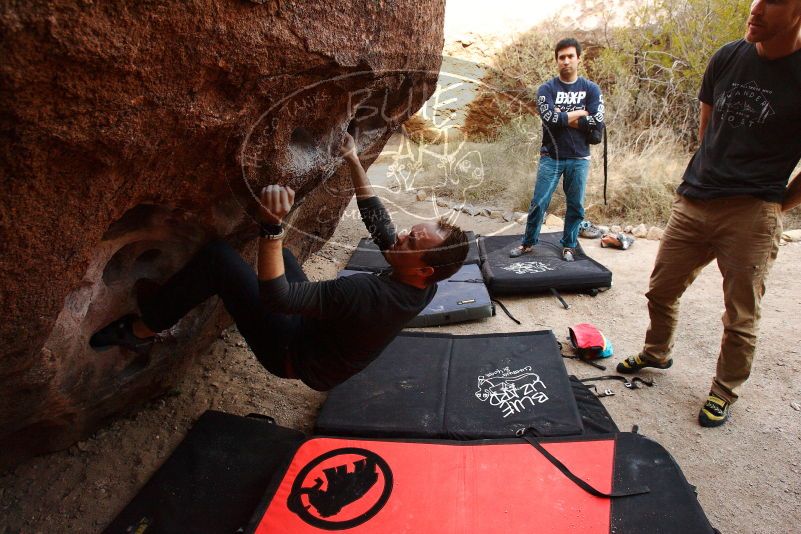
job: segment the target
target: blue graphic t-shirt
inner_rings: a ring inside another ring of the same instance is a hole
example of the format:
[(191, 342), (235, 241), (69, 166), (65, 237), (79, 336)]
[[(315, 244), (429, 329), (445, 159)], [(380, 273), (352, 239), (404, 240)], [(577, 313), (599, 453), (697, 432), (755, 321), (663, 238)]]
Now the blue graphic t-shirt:
[(713, 112), (700, 147), (688, 165), (677, 192), (688, 197), (706, 199), (748, 195), (772, 202), (781, 202), (792, 171), (801, 158), (801, 50), (778, 60), (768, 60), (760, 57), (754, 44), (739, 40), (724, 46), (711, 59), (705, 74), (699, 97), (702, 102), (713, 106)]
[[(604, 104), (601, 91), (598, 85), (582, 77), (571, 83), (565, 83), (556, 76), (539, 87), (537, 95), (537, 108), (543, 124), (543, 138), (541, 154), (556, 159), (570, 159), (589, 158), (590, 154), (588, 135), (591, 129), (602, 129), (604, 125)], [(568, 127), (568, 111), (586, 110), (590, 115), (579, 120), (579, 129)]]

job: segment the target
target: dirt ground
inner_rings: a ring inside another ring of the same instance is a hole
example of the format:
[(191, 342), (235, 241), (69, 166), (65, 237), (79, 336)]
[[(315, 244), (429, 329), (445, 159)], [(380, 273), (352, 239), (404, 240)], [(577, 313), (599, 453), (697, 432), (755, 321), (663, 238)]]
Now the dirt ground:
[[(801, 349), (798, 345), (798, 318), (801, 314), (801, 287), (797, 276), (801, 255), (801, 244), (784, 245), (772, 272), (764, 301), (762, 333), (751, 380), (747, 383), (727, 425), (717, 429), (701, 429), (695, 420), (713, 377), (721, 330), (720, 317), (723, 309), (720, 274), (710, 265), (685, 295), (673, 369), (643, 374), (655, 379), (656, 387), (631, 391), (613, 384), (616, 395), (602, 400), (622, 430), (639, 424), (640, 432), (660, 442), (675, 457), (690, 482), (698, 487), (699, 499), (713, 525), (725, 533), (801, 533), (801, 415), (791, 404), (801, 402)], [(70, 449), (36, 458), (0, 477), (0, 533), (92, 533), (101, 531), (127, 503), (179, 443), (194, 420), (208, 408), (239, 414), (257, 412), (274, 416), (279, 424), (310, 432), (324, 396), (294, 381), (275, 379), (261, 368), (233, 327), (216, 341), (170, 394), (153, 401), (133, 415), (115, 421)], [(547, 296), (503, 299), (505, 304), (523, 324), (518, 326), (502, 314), (485, 320), (440, 329), (459, 334), (550, 329), (563, 339), (570, 324), (592, 321), (614, 342), (614, 362), (639, 350), (647, 323), (645, 292), (658, 243), (639, 239), (628, 252), (600, 248), (597, 241), (582, 240), (585, 250), (614, 272), (614, 288), (596, 297), (568, 295), (571, 310), (564, 310), (554, 298)], [(346, 217), (332, 240), (303, 267), (311, 279), (329, 279), (343, 267), (359, 237), (367, 235), (360, 221)], [(484, 235), (522, 233), (521, 226), (483, 217), (459, 216), (458, 225)], [(416, 214), (431, 215), (434, 206), (429, 202), (417, 202), (409, 195), (398, 195), (391, 209), (400, 226), (414, 224)], [(567, 360), (568, 372), (583, 377), (599, 374), (593, 367)]]

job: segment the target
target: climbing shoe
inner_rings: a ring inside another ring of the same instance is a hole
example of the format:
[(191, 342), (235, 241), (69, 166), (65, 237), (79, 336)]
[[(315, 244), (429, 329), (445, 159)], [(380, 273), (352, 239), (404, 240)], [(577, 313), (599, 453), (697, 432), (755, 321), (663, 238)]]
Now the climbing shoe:
[(133, 333), (133, 322), (139, 317), (134, 314), (129, 314), (107, 325), (92, 335), (89, 342), (90, 346), (97, 351), (101, 351), (109, 349), (114, 346), (118, 346), (130, 350), (139, 354), (146, 354), (156, 337), (140, 338)]
[(514, 258), (520, 257), (522, 255), (531, 253), (533, 250), (533, 246), (522, 245), (512, 249), (509, 253), (509, 257)]
[(730, 405), (731, 404), (714, 394), (710, 393), (706, 402), (700, 411), (698, 416), (699, 424), (704, 427), (716, 427), (722, 425), (728, 420), (730, 412)]
[(671, 367), (673, 363), (672, 358), (663, 363), (652, 362), (645, 360), (639, 355), (629, 357), (617, 365), (617, 372), (625, 374), (629, 374), (637, 372), (645, 368), (667, 369)]
[(573, 248), (565, 247), (562, 251), (562, 256), (564, 261), (569, 262), (573, 262), (575, 259), (575, 251)]
[(579, 235), (584, 238), (595, 239), (601, 237), (602, 232), (599, 228), (589, 221), (585, 221), (580, 222), (579, 229)]

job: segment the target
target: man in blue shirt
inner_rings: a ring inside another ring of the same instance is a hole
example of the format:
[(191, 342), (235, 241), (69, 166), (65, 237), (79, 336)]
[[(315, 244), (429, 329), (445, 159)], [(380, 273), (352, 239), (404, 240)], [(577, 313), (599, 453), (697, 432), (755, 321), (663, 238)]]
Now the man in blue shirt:
[(604, 126), (604, 106), (602, 94), (598, 85), (578, 75), (581, 52), (581, 46), (575, 38), (567, 38), (558, 42), (555, 48), (555, 56), (560, 74), (539, 87), (537, 95), (537, 110), (542, 120), (543, 130), (541, 156), (533, 197), (530, 205), (525, 233), (521, 245), (509, 252), (511, 257), (517, 257), (531, 252), (538, 239), (544, 215), (561, 177), (564, 176), (563, 184), (567, 205), (562, 241), (563, 259), (573, 262), (580, 224), (584, 217), (583, 199), (590, 163), (589, 136), (600, 132)]

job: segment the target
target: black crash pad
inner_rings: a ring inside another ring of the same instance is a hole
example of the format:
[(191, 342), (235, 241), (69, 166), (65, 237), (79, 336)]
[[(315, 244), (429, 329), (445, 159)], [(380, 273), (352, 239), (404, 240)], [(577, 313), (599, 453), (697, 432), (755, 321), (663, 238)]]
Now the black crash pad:
[(402, 333), (364, 370), (331, 390), (318, 417), (316, 433), (360, 436), (477, 439), (515, 436), (518, 431), (533, 427), (541, 436), (581, 435), (583, 428), (568, 376), (554, 336), (551, 331), (459, 336), (446, 334)]
[[(607, 436), (533, 439), (546, 453), (521, 439), (473, 441), (427, 441), (321, 437), (309, 439), (298, 449), (288, 467), (274, 479), (246, 531), (255, 534), (303, 534), (341, 531), (355, 534), (405, 532), (410, 534), (512, 532), (607, 534), (713, 534), (713, 530), (690, 485), (669, 453), (657, 443), (635, 434), (621, 433)], [(610, 499), (594, 496), (580, 486), (575, 478), (602, 492), (644, 493)], [(554, 461), (561, 463), (568, 473), (559, 469)]]
[(147, 534), (189, 533), (198, 534), (234, 533), (248, 524), (275, 472), (282, 468), (306, 437), (301, 432), (281, 427), (262, 418), (244, 417), (208, 410), (196, 422), (172, 454), (133, 499), (103, 532), (107, 534), (127, 534), (141, 532)]
[[(359, 242), (345, 267), (346, 270), (359, 271), (379, 272), (389, 268), (389, 264), (387, 263), (377, 245), (369, 238), (363, 238)], [(474, 264), (479, 265), (479, 251), (475, 234), (470, 231), (465, 231), (469, 245), (468, 253), (464, 262), (465, 265)]]
[(561, 291), (584, 291), (610, 288), (612, 284), (612, 273), (605, 267), (585, 254), (580, 245), (576, 248), (575, 261), (567, 262), (562, 259), (561, 233), (541, 233), (533, 252), (516, 258), (509, 258), (509, 252), (521, 243), (522, 235), (481, 237), (479, 243), (482, 272), (486, 285), (493, 296), (530, 294), (544, 292), (554, 289)]

